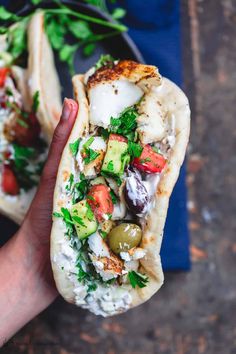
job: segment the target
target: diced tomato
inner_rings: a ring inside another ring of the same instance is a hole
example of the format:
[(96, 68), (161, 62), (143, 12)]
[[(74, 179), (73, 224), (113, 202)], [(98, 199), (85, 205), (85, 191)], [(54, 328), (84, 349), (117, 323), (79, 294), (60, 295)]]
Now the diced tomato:
[(87, 200), (98, 222), (102, 222), (108, 216), (112, 213), (114, 208), (111, 197), (109, 192), (110, 190), (108, 187), (102, 184), (92, 186), (87, 196)]
[(7, 150), (3, 152), (3, 156), (4, 160), (9, 160), (10, 156), (11, 156), (11, 152)]
[(8, 69), (10, 68), (0, 68), (0, 87), (3, 87), (5, 83), (6, 77), (10, 70)]
[(139, 158), (134, 158), (133, 162), (133, 166), (137, 168), (137, 169), (146, 173), (157, 173), (162, 171), (166, 163), (166, 159), (160, 154), (154, 151), (150, 145), (145, 145), (141, 154)]
[(0, 96), (0, 107), (5, 109), (6, 107), (6, 96), (4, 95), (2, 96)]
[(112, 134), (114, 133), (110, 134), (109, 139), (110, 140), (115, 140), (121, 142), (127, 142), (127, 139), (121, 135), (117, 134)]
[(4, 193), (14, 196), (19, 194), (19, 186), (16, 177), (14, 173), (9, 165), (3, 165), (2, 178), (2, 189)]

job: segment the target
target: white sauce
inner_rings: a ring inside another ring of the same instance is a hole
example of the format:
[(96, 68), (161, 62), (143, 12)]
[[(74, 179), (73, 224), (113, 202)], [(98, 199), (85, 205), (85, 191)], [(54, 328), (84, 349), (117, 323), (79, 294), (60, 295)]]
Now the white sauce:
[(127, 80), (115, 80), (111, 82), (102, 82), (96, 85), (90, 89), (88, 93), (90, 102), (90, 123), (99, 126), (106, 128), (110, 125), (110, 117), (117, 118), (123, 110), (135, 104), (143, 95), (143, 91), (136, 85), (132, 83)]

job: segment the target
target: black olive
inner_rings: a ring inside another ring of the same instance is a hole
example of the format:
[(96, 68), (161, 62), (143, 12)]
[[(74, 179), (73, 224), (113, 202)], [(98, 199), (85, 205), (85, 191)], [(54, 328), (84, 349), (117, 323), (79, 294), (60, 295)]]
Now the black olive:
[(137, 215), (138, 214), (144, 214), (147, 210), (149, 202), (149, 196), (146, 188), (141, 178), (140, 174), (137, 170), (133, 169), (129, 169), (128, 172), (128, 177), (127, 177), (124, 189), (124, 196), (126, 204), (130, 211)]

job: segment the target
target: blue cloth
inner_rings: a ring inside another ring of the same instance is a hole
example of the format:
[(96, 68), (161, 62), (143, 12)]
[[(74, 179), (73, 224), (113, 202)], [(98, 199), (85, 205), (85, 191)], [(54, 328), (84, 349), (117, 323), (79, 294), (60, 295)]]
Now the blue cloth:
[[(182, 82), (181, 50), (180, 43), (180, 7), (179, 0), (150, 0), (146, 1), (140, 0), (118, 0), (115, 6), (120, 6), (127, 9), (127, 14), (125, 21), (129, 29), (129, 34), (136, 44), (142, 53), (144, 58), (147, 63), (157, 65), (162, 75), (166, 76), (180, 86)], [(164, 232), (164, 238), (161, 251), (162, 262), (164, 270), (189, 270), (190, 266), (189, 249), (189, 235), (187, 225), (188, 221), (188, 217), (186, 205), (187, 195), (185, 180), (186, 171), (184, 165), (181, 170), (179, 178), (172, 195), (170, 202), (166, 224)], [(6, 5), (10, 0), (0, 0), (1, 5)]]
[[(181, 41), (180, 24), (180, 7), (179, 0), (150, 0), (146, 1), (140, 0), (120, 0), (116, 3), (122, 7), (126, 8), (127, 12), (126, 20), (124, 21), (129, 28), (129, 34), (140, 50), (144, 58), (147, 63), (157, 65), (162, 75), (167, 77), (180, 86), (182, 83), (182, 73), (181, 52), (180, 39)], [(189, 248), (188, 215), (186, 206), (187, 194), (185, 182), (186, 170), (184, 165), (181, 170), (179, 178), (171, 197), (166, 224), (164, 232), (164, 238), (161, 250), (162, 261), (164, 270), (189, 270), (190, 266)]]

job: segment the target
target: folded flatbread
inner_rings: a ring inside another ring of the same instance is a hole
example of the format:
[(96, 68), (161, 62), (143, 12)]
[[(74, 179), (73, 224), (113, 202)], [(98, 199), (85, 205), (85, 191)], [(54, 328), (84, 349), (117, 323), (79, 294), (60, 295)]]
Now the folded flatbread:
[[(1, 78), (0, 97), (0, 212), (12, 219), (17, 223), (21, 223), (28, 209), (36, 190), (43, 164), (46, 159), (48, 147), (55, 127), (59, 119), (61, 110), (60, 84), (58, 78), (55, 66), (52, 50), (45, 32), (43, 23), (44, 19), (42, 12), (37, 12), (30, 20), (28, 28), (28, 65), (27, 70), (17, 66), (6, 66), (1, 62), (0, 74)], [(2, 37), (1, 44), (1, 50), (4, 50), (4, 37)]]
[(136, 63), (132, 61), (122, 61), (114, 63), (108, 62), (99, 68), (94, 67), (84, 75), (73, 76), (74, 97), (79, 104), (79, 111), (72, 131), (63, 153), (58, 172), (54, 196), (54, 213), (51, 237), (51, 260), (56, 285), (60, 293), (67, 301), (87, 309), (98, 315), (109, 316), (123, 312), (148, 300), (161, 286), (164, 280), (160, 255), (163, 232), (170, 196), (179, 174), (180, 168), (183, 162), (189, 137), (190, 123), (190, 112), (188, 100), (182, 91), (174, 83), (160, 75), (156, 67)]

